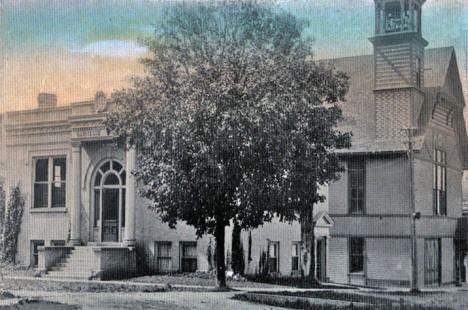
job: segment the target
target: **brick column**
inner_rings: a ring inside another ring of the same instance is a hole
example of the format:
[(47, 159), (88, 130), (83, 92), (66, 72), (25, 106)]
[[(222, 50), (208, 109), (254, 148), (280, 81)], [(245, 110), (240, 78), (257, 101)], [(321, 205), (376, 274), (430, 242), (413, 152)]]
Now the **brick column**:
[(72, 154), (71, 158), (72, 162), (72, 193), (71, 208), (70, 212), (71, 214), (71, 232), (70, 243), (73, 245), (77, 245), (81, 244), (81, 237), (80, 233), (81, 231), (80, 227), (81, 223), (81, 187), (80, 189), (81, 181), (81, 144), (78, 142), (73, 142), (72, 145)]
[(127, 148), (126, 157), (126, 177), (127, 177), (126, 181), (125, 214), (125, 218), (124, 245), (129, 246), (135, 246), (135, 205), (136, 183), (135, 176), (132, 175), (132, 171), (136, 166), (136, 151), (134, 146)]

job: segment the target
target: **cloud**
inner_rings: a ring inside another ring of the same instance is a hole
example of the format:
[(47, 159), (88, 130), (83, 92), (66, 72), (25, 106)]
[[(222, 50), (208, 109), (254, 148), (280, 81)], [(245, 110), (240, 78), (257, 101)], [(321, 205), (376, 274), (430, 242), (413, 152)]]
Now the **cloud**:
[(74, 53), (83, 53), (100, 56), (109, 57), (134, 58), (142, 56), (147, 50), (145, 47), (132, 42), (116, 40), (105, 40), (103, 41), (94, 42), (82, 48), (74, 49), (70, 50)]

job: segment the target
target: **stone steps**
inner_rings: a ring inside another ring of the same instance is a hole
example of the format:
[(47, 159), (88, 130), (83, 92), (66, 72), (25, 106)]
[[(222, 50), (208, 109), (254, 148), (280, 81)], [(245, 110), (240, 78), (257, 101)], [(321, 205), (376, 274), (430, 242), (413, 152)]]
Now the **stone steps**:
[(93, 247), (78, 246), (73, 249), (70, 253), (63, 256), (56, 265), (50, 268), (45, 276), (45, 277), (50, 278), (85, 279), (89, 279), (93, 274), (93, 268), (92, 268), (95, 258)]

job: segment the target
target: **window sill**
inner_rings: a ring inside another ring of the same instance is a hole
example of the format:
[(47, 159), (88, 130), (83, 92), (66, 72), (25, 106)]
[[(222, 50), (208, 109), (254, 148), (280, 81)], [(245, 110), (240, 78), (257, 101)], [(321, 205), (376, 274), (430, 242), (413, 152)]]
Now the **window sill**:
[(31, 208), (30, 211), (30, 213), (65, 213), (67, 212), (67, 208)]

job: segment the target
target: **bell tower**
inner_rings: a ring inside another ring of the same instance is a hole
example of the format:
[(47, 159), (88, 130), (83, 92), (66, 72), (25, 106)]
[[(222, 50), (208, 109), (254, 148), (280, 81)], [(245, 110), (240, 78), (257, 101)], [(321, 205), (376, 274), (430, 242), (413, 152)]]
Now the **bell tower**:
[(424, 84), (424, 49), (428, 42), (422, 38), (421, 23), (421, 8), (426, 0), (375, 0), (375, 34), (370, 40), (374, 47), (374, 93), (376, 112), (376, 139), (385, 140), (404, 137), (403, 129), (418, 126), (417, 120), (424, 96), (421, 90)]

